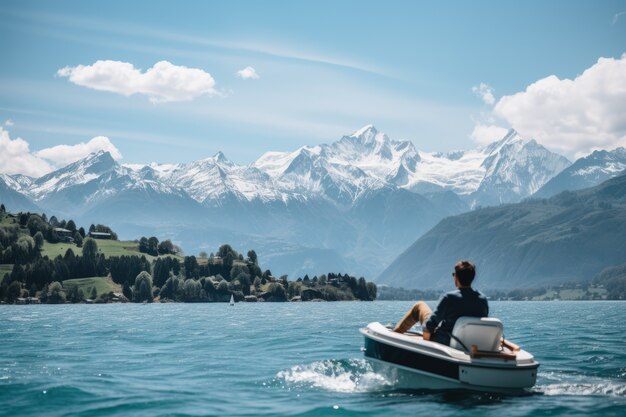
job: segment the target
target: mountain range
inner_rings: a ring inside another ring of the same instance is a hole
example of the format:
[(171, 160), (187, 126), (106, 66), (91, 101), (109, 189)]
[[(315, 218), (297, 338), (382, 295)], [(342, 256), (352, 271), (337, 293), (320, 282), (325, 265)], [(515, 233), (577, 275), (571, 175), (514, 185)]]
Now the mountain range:
[[(0, 199), (12, 210), (43, 211), (83, 223), (105, 223), (117, 230), (121, 238), (151, 235), (172, 239), (190, 254), (203, 250), (209, 252), (226, 242), (242, 247), (254, 248), (263, 258), (263, 264), (292, 276), (342, 270), (368, 277), (376, 276), (402, 251), (442, 219), (479, 207), (517, 202), (532, 195), (573, 165), (564, 157), (549, 151), (532, 139), (523, 138), (513, 129), (498, 141), (479, 149), (442, 154), (418, 151), (411, 141), (395, 141), (369, 125), (330, 144), (302, 147), (292, 152), (268, 152), (249, 165), (236, 165), (220, 152), (209, 158), (181, 164), (119, 164), (106, 151), (93, 154), (39, 178), (0, 174)], [(604, 158), (614, 157), (613, 153), (605, 153)]]
[(626, 168), (626, 149), (621, 147), (611, 151), (604, 150), (596, 151), (585, 157), (579, 159), (547, 182), (535, 193), (534, 197), (550, 197), (566, 190), (573, 191), (594, 186), (623, 172)]
[(548, 199), (534, 198), (518, 203), (480, 209), (442, 220), (439, 224), (421, 237), (401, 255), (378, 277), (377, 282), (399, 287), (437, 289), (453, 288), (451, 273), (454, 264), (461, 258), (471, 259), (477, 266), (477, 286), (489, 289), (533, 288), (571, 282), (588, 282), (607, 267), (623, 264), (626, 258), (626, 171), (598, 186), (576, 191), (565, 191)]

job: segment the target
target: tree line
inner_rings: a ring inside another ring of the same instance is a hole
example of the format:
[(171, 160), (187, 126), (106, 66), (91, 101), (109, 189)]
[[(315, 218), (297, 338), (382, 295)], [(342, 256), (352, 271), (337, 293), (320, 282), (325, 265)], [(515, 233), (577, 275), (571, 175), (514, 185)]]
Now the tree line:
[[(110, 276), (111, 280), (122, 287), (123, 299), (135, 302), (171, 301), (182, 302), (227, 302), (232, 295), (237, 301), (306, 301), (375, 300), (377, 287), (363, 278), (333, 273), (311, 278), (307, 275), (290, 282), (287, 276), (274, 277), (270, 270), (263, 271), (258, 263), (258, 256), (254, 250), (249, 250), (245, 256), (227, 244), (221, 245), (215, 254), (202, 252), (199, 256), (180, 256), (181, 250), (169, 240), (160, 241), (155, 237), (143, 237), (137, 241), (139, 255), (105, 256), (98, 248), (97, 241), (85, 235), (83, 228), (78, 228), (72, 220), (66, 221), (31, 213), (9, 214), (0, 206), (0, 263), (13, 264), (11, 272), (6, 274), (0, 284), (0, 300), (13, 303), (18, 297), (38, 296), (44, 302), (57, 303), (70, 301), (79, 302), (94, 293), (84, 294), (71, 286), (64, 288), (63, 281), (76, 278)], [(57, 243), (59, 238), (53, 230), (57, 227), (76, 232), (73, 243), (82, 248), (82, 254), (77, 254), (71, 247), (53, 259), (41, 255), (44, 242)], [(92, 225), (88, 230), (109, 233), (117, 239), (117, 235), (105, 225)], [(100, 294), (97, 301), (103, 302), (120, 298), (115, 293)], [(145, 255), (157, 256), (151, 262)], [(14, 222), (5, 221), (10, 216)]]

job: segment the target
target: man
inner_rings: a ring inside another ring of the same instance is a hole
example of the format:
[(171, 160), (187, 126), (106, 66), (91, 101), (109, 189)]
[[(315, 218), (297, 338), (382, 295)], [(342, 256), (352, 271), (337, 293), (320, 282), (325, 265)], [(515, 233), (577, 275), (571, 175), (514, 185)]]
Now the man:
[(487, 299), (483, 294), (475, 290), (471, 286), (475, 276), (475, 266), (471, 262), (464, 260), (459, 262), (454, 266), (455, 270), (452, 274), (455, 285), (459, 290), (449, 292), (443, 296), (434, 313), (424, 301), (417, 302), (406, 314), (393, 330), (395, 332), (404, 333), (418, 322), (424, 326), (424, 339), (444, 344), (449, 345), (452, 331), (457, 319), (462, 316), (487, 317), (489, 311)]

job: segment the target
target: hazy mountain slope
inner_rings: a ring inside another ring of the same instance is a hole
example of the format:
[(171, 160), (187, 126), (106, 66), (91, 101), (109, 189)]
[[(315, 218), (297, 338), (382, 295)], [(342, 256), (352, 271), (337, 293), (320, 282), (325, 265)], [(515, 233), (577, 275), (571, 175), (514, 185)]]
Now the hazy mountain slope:
[(450, 273), (455, 262), (465, 257), (476, 262), (479, 272), (477, 286), (492, 289), (506, 289), (542, 286), (570, 281), (587, 281), (607, 266), (619, 264), (626, 260), (626, 176), (621, 176), (607, 181), (599, 186), (575, 192), (565, 192), (547, 200), (528, 201), (516, 204), (482, 209), (445, 219), (419, 239), (392, 263), (378, 278), (379, 283), (409, 288), (442, 289), (451, 287)]
[(598, 274), (593, 280), (593, 284), (604, 286), (608, 293), (608, 296), (612, 299), (626, 299), (626, 263), (608, 267)]
[(422, 234), (431, 228), (443, 217), (459, 213), (467, 210), (467, 206), (463, 206), (466, 210), (459, 210), (463, 203), (456, 197), (458, 204), (446, 204), (442, 196), (431, 199), (419, 194), (412, 193), (403, 189), (386, 188), (378, 190), (374, 190), (363, 194), (355, 203), (348, 213), (349, 217), (359, 230), (372, 236), (384, 247), (389, 246), (393, 248), (404, 247), (414, 241), (415, 237)]

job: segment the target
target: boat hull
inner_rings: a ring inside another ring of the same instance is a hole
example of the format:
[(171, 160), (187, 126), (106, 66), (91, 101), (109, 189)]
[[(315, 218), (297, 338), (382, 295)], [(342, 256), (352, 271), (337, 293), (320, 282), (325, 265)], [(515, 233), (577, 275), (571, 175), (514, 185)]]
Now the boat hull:
[(514, 393), (521, 392), (535, 385), (539, 365), (528, 353), (523, 353), (531, 358), (519, 363), (515, 360), (485, 359), (474, 360), (464, 353), (439, 344), (421, 339), (412, 342), (408, 336), (385, 334), (378, 328), (378, 332), (368, 328), (361, 331), (365, 338), (364, 354), (375, 370), (394, 382), (395, 387), (403, 389), (465, 389), (481, 391)]

